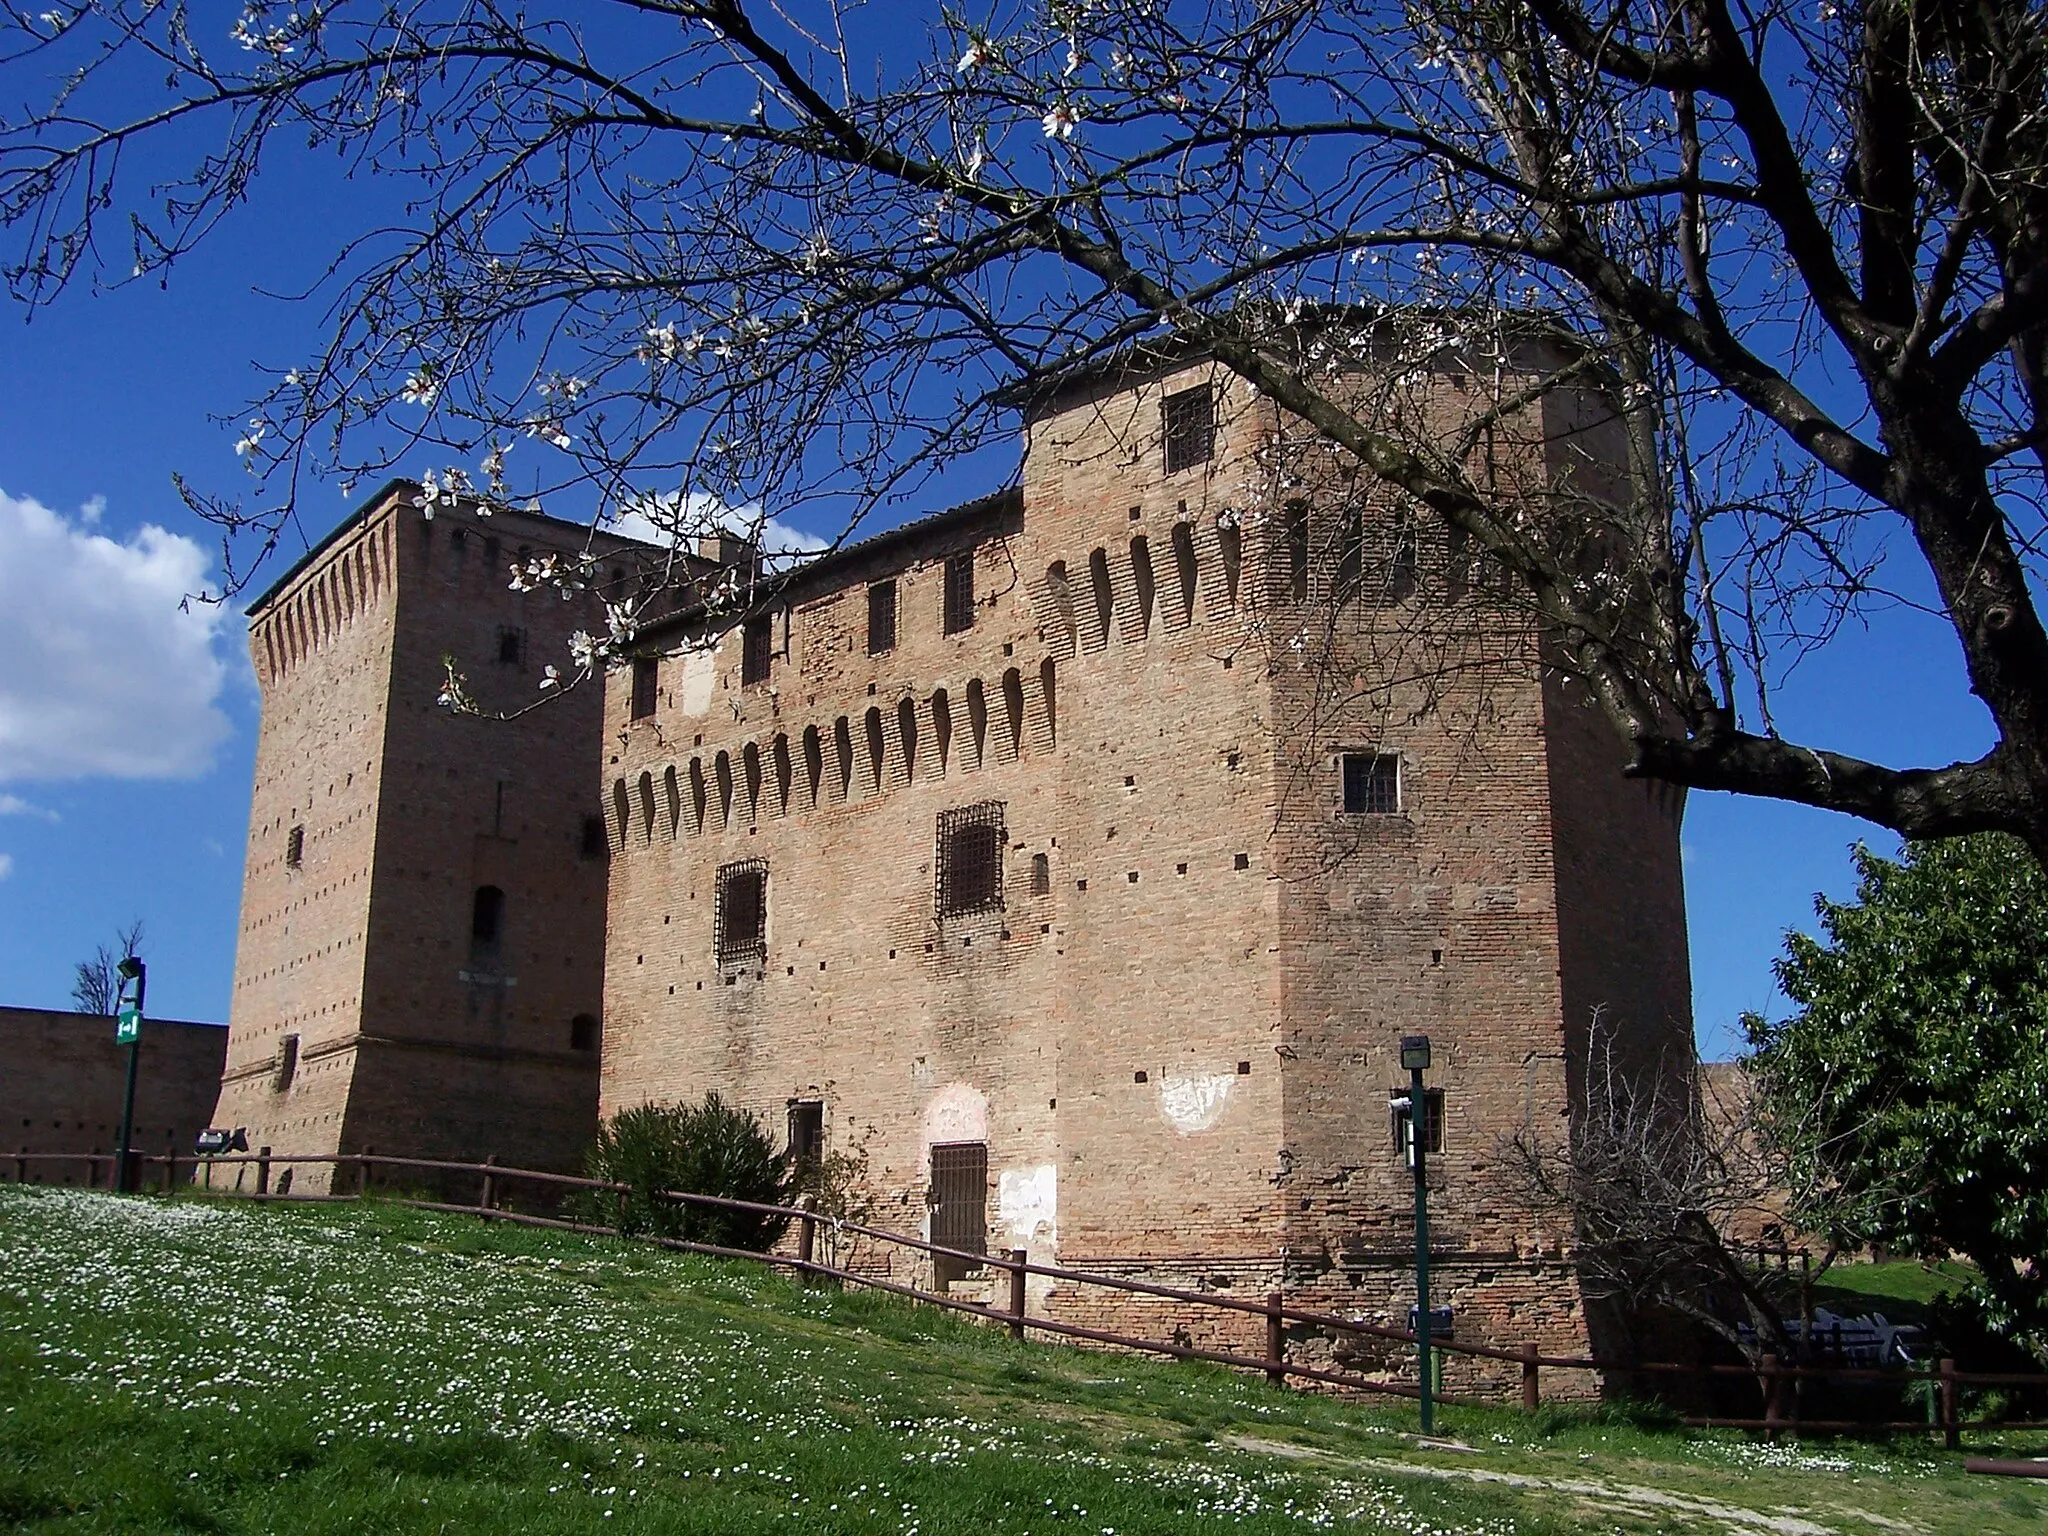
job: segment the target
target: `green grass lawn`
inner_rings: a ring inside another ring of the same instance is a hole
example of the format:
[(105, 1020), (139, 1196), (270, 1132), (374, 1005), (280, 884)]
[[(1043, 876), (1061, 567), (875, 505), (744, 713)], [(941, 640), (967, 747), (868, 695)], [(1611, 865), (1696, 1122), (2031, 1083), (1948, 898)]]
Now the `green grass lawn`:
[(29, 1531), (382, 1532), (990, 1532), (1021, 1536), (1345, 1530), (1462, 1536), (1579, 1531), (1783, 1536), (2036, 1533), (2048, 1527), (2048, 1485), (1965, 1477), (1957, 1460), (1921, 1444), (1768, 1446), (1735, 1434), (1648, 1429), (1592, 1414), (1449, 1411), (1439, 1426), (1452, 1444), (1417, 1442), (1410, 1410), (1279, 1391), (1232, 1373), (1010, 1341), (999, 1331), (869, 1294), (801, 1289), (761, 1269), (379, 1205), (264, 1208), (0, 1186), (0, 1527)]
[(1967, 1288), (1976, 1274), (1970, 1265), (1952, 1261), (1930, 1263), (1914, 1259), (1864, 1263), (1839, 1263), (1830, 1267), (1814, 1287), (1815, 1304), (1843, 1313), (1883, 1312), (1892, 1323), (1925, 1323), (1931, 1303), (1942, 1295)]

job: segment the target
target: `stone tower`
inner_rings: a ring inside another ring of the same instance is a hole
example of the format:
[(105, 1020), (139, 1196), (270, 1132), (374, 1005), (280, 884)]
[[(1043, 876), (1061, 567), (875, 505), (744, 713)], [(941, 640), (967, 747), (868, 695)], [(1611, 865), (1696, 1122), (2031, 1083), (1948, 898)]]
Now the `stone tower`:
[[(578, 687), (511, 722), (454, 714), (437, 703), (451, 657), (487, 713), (540, 703), (544, 665), (567, 667), (569, 635), (599, 628), (598, 591), (509, 590), (508, 564), (527, 555), (596, 553), (596, 587), (633, 581), (635, 544), (537, 514), (440, 504), (427, 516), (416, 485), (394, 481), (373, 496), (251, 606), (251, 649), (263, 699), (226, 1066), (216, 1120), (279, 1154), (363, 1151), (570, 1170), (579, 1163), (594, 1131), (601, 1036), (606, 843), (594, 781), (602, 727), (601, 689)], [(296, 1169), (299, 1189), (325, 1182), (325, 1169)]]

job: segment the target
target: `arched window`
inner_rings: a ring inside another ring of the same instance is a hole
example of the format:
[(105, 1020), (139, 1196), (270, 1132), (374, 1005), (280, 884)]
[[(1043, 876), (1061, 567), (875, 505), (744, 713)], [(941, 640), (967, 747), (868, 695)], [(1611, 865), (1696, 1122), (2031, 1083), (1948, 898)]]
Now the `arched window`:
[(776, 795), (775, 814), (784, 815), (788, 814), (793, 773), (793, 766), (787, 733), (778, 733), (773, 740), (772, 759), (775, 778)]
[(870, 707), (866, 713), (865, 722), (865, 732), (868, 763), (870, 772), (869, 783), (872, 792), (878, 794), (882, 792), (884, 785), (885, 742), (881, 714), (878, 707)]
[(637, 787), (640, 806), (643, 836), (643, 843), (652, 844), (656, 815), (655, 794), (651, 773), (643, 771), (639, 778)]
[(1013, 760), (1021, 755), (1024, 725), (1024, 693), (1019, 669), (1011, 668), (1004, 673), (1002, 685), (1009, 751), (1009, 757)]

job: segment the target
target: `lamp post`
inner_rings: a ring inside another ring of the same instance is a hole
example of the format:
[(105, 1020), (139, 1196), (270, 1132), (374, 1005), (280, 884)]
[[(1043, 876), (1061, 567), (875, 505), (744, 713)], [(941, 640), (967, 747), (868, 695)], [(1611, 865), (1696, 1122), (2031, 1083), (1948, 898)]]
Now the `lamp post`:
[(1422, 1074), (1431, 1064), (1430, 1041), (1426, 1035), (1402, 1036), (1399, 1051), (1400, 1066), (1409, 1072), (1411, 1080), (1408, 1109), (1409, 1146), (1414, 1178), (1415, 1228), (1416, 1314), (1415, 1332), (1417, 1344), (1420, 1428), (1425, 1435), (1434, 1431), (1430, 1335), (1429, 1247), (1426, 1187), (1426, 1147), (1428, 1136), (1428, 1107)]
[[(116, 1190), (129, 1193), (133, 1187), (131, 1142), (138, 1069), (140, 1034), (145, 1001), (147, 967), (139, 957), (131, 954), (120, 960), (117, 969), (120, 981), (116, 999), (117, 1043), (125, 1043), (128, 1048), (125, 1095), (116, 1165)], [(131, 980), (134, 984), (134, 1002), (126, 1008), (121, 1004)]]

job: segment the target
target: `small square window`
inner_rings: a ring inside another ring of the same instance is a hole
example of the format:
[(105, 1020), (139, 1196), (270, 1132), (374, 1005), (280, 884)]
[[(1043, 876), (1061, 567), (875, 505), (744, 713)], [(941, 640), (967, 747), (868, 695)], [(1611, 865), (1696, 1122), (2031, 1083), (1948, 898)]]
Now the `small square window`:
[(965, 916), (980, 912), (1001, 910), (1004, 904), (1002, 856), (1006, 838), (1003, 801), (989, 801), (941, 813), (938, 823), (936, 899), (940, 918)]
[(285, 865), (291, 869), (299, 869), (303, 866), (305, 831), (303, 825), (294, 825), (288, 830), (285, 854)]
[(897, 582), (892, 579), (871, 584), (868, 589), (867, 655), (880, 655), (892, 650), (896, 646), (898, 599)]
[(970, 551), (950, 556), (946, 562), (944, 576), (944, 633), (949, 634), (960, 633), (972, 628), (975, 621), (974, 554)]
[(716, 958), (720, 966), (765, 957), (767, 863), (762, 860), (747, 860), (721, 866), (717, 875), (715, 927)]
[(523, 665), (525, 658), (526, 634), (521, 628), (505, 626), (498, 629), (498, 662), (502, 665), (518, 666)]
[(632, 668), (631, 718), (637, 720), (651, 717), (656, 712), (659, 671), (657, 658), (644, 657), (633, 660)]
[(1392, 815), (1402, 811), (1400, 761), (1397, 754), (1381, 753), (1344, 753), (1341, 758), (1342, 772), (1343, 810), (1345, 814)]
[(1165, 468), (1167, 473), (1174, 473), (1210, 461), (1214, 455), (1215, 424), (1214, 396), (1210, 388), (1204, 385), (1167, 396), (1162, 404), (1165, 445)]
[[(1406, 1166), (1413, 1167), (1411, 1089), (1397, 1086), (1391, 1093), (1393, 1138), (1395, 1148)], [(1444, 1090), (1431, 1088), (1424, 1090), (1425, 1118), (1425, 1150), (1428, 1155), (1439, 1155), (1443, 1150)]]
[(746, 621), (742, 630), (742, 659), (741, 676), (742, 686), (754, 686), (768, 682), (771, 670), (773, 647), (773, 628), (768, 616), (760, 615)]

